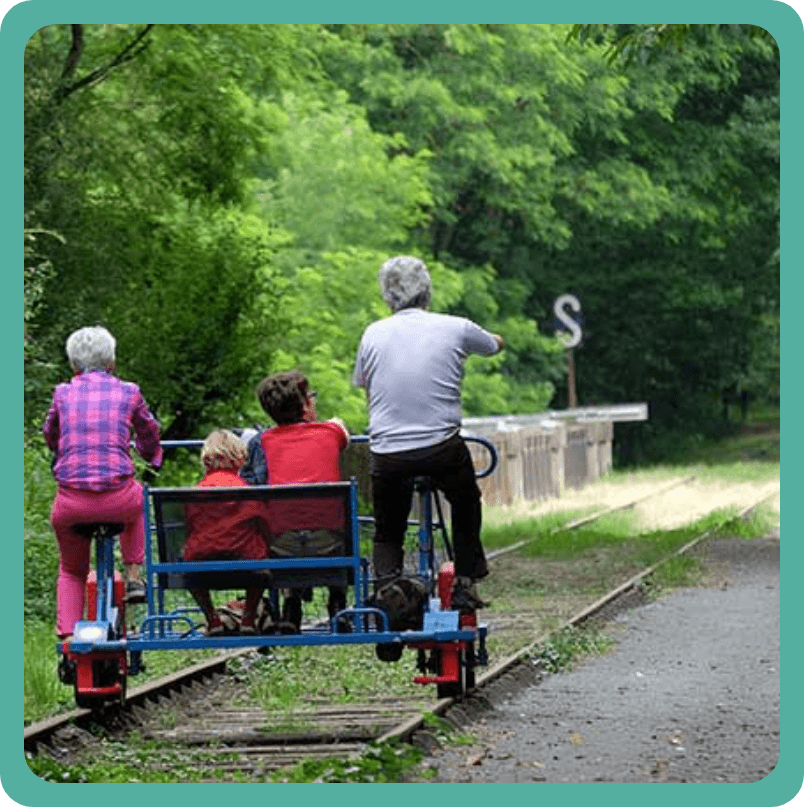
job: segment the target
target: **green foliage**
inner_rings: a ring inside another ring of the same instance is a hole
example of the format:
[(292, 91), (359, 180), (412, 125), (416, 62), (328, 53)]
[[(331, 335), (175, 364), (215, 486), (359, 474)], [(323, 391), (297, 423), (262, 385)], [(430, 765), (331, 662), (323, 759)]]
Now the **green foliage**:
[(434, 735), (440, 745), (449, 745), (453, 746), (468, 745), (472, 745), (475, 739), (471, 734), (463, 733), (458, 733), (453, 725), (446, 720), (430, 712), (423, 713), (423, 722), (426, 729)]
[[(586, 338), (577, 356), (580, 401), (642, 400), (650, 402), (650, 423), (626, 429), (620, 448), (620, 461), (661, 457), (663, 435), (677, 444), (681, 435), (713, 433), (721, 417), (721, 397), (747, 389), (760, 398), (773, 388), (777, 341), (773, 331), (779, 304), (778, 239), (779, 162), (778, 52), (772, 43), (741, 26), (698, 26), (705, 30), (689, 36), (682, 51), (660, 48), (647, 60), (637, 60), (625, 71), (639, 105), (629, 127), (629, 142), (619, 150), (642, 166), (670, 192), (670, 204), (655, 227), (636, 229), (621, 219), (605, 229), (582, 213), (573, 213), (574, 248), (563, 253), (553, 252), (544, 263), (540, 284), (546, 297), (563, 292), (568, 275), (587, 315)], [(669, 118), (645, 103), (670, 81), (674, 87)], [(595, 255), (591, 263), (582, 256)]]
[(310, 699), (322, 698), (345, 703), (365, 697), (381, 688), (389, 697), (412, 698), (418, 695), (417, 687), (411, 682), (415, 668), (415, 660), (412, 655), (407, 655), (397, 664), (387, 664), (377, 660), (372, 645), (347, 645), (323, 648), (299, 647), (276, 648), (258, 658), (244, 670), (249, 702), (262, 705), (270, 713), (278, 709), (284, 710), (287, 721), (305, 721), (305, 711), (311, 708)]
[(466, 363), (465, 408), (468, 414), (530, 412), (565, 406), (563, 350), (552, 335), (551, 303), (561, 293), (576, 293), (584, 312), (584, 341), (575, 354), (580, 404), (648, 401), (651, 421), (621, 431), (618, 462), (655, 457), (682, 435), (710, 435), (723, 416), (722, 398), (749, 390), (759, 397), (779, 397), (779, 52), (771, 38), (755, 26), (727, 25), (51, 25), (35, 33), (25, 51), (25, 297), (26, 435), (48, 404), (51, 386), (66, 376), (63, 341), (73, 328), (102, 321), (119, 337), (120, 372), (139, 382), (170, 436), (200, 436), (213, 426), (263, 421), (252, 388), (263, 374), (295, 365), (308, 372), (321, 395), (322, 415), (341, 415), (356, 432), (365, 429), (365, 404), (348, 379), (364, 325), (386, 313), (376, 291), (376, 268), (392, 252), (420, 253), (433, 269), (436, 310), (468, 316), (507, 339), (503, 356)]
[(24, 719), (26, 724), (49, 717), (56, 711), (75, 707), (73, 688), (63, 685), (57, 677), (57, 639), (53, 630), (53, 611), (46, 622), (34, 623), (27, 619), (24, 638)]
[(640, 25), (577, 24), (572, 26), (567, 35), (567, 41), (578, 41), (582, 45), (589, 43), (606, 46), (606, 56), (611, 63), (621, 59), (628, 67), (636, 60), (643, 62), (655, 58), (665, 50), (671, 48), (680, 53), (690, 44), (709, 45), (718, 44), (720, 28), (747, 28), (749, 35), (771, 41), (772, 37), (766, 30), (758, 26), (724, 26), (681, 24)]
[[(45, 290), (55, 271), (52, 263), (47, 256), (46, 246), (50, 239), (63, 242), (60, 235), (46, 231), (26, 228), (24, 234), (24, 357), (26, 371), (24, 381), (24, 411), (26, 427), (41, 415), (36, 406), (46, 396), (55, 373), (55, 364), (42, 345), (35, 340), (30, 332), (29, 323), (36, 318), (40, 308), (45, 301)], [(26, 221), (33, 217), (26, 212)]]
[(25, 758), (31, 771), (38, 777), (49, 783), (168, 783), (197, 782), (211, 774), (209, 770), (201, 771), (186, 767), (169, 770), (144, 769), (134, 762), (115, 763), (111, 762), (83, 765), (63, 765), (43, 755)]
[[(403, 132), (413, 152), (425, 148), (430, 153), (434, 204), (430, 225), (418, 235), (438, 258), (469, 273), (479, 266), (493, 266), (501, 283), (517, 282), (517, 297), (494, 295), (516, 311), (542, 318), (557, 295), (571, 290), (582, 299), (586, 339), (576, 355), (580, 404), (640, 400), (651, 404), (651, 422), (623, 442), (619, 459), (637, 459), (662, 433), (710, 429), (723, 391), (748, 385), (760, 395), (774, 386), (778, 342), (772, 329), (778, 313), (779, 59), (774, 43), (751, 26), (670, 26), (600, 27), (579, 47), (568, 26), (498, 25), (390, 25), (382, 26), (329, 26), (334, 41), (322, 47), (324, 65), (355, 101), (367, 107), (373, 127), (386, 133)], [(508, 371), (527, 383), (556, 379), (536, 351), (536, 364), (530, 364), (527, 353), (516, 355)], [(625, 70), (609, 61), (612, 45), (626, 37), (651, 47), (651, 58), (636, 59)], [(565, 405), (560, 393), (551, 406)]]
[(691, 587), (699, 582), (701, 575), (701, 565), (697, 559), (684, 555), (669, 558), (648, 578), (643, 582), (643, 588), (649, 598), (656, 598), (662, 591), (682, 587)]
[[(190, 209), (154, 226), (154, 235), (165, 248), (141, 264), (136, 274), (129, 275), (125, 294), (116, 297), (108, 315), (119, 336), (121, 370), (139, 381), (171, 437), (203, 436), (213, 425), (236, 425), (244, 400), (271, 361), (272, 343), (279, 324), (277, 276), (270, 263), (276, 240), (263, 222), (256, 217), (231, 210), (208, 215)], [(161, 361), (153, 360), (157, 350)]]
[(24, 615), (26, 623), (43, 621), (49, 624), (54, 621), (55, 607), (55, 590), (58, 571), (58, 551), (55, 537), (48, 524), (47, 530), (28, 531), (27, 526), (24, 541)]
[(533, 652), (533, 657), (539, 659), (549, 672), (554, 673), (564, 670), (570, 671), (580, 661), (591, 656), (605, 654), (615, 645), (614, 639), (594, 624), (588, 624), (580, 627), (568, 626), (551, 635), (547, 641), (539, 645)]
[(492, 522), (497, 514), (493, 512), (484, 516), (483, 535), (483, 544), (486, 549), (499, 549), (519, 542), (523, 540), (538, 542), (542, 540), (543, 536), (564, 525), (579, 518), (591, 515), (595, 512), (595, 508), (590, 507), (579, 510), (572, 510), (560, 511), (546, 514), (537, 518), (518, 518), (499, 524)]
[[(624, 141), (623, 124), (630, 114), (625, 102), (625, 81), (612, 71), (607, 73), (599, 55), (578, 53), (563, 46), (564, 26), (510, 25), (390, 25), (386, 26), (329, 26), (338, 32), (321, 47), (325, 66), (357, 102), (367, 107), (373, 127), (386, 133), (403, 132), (413, 153), (423, 149), (432, 153), (434, 210), (428, 233), (432, 251), (438, 256), (443, 250), (476, 264), (492, 254), (496, 260), (512, 260), (511, 239), (524, 229), (534, 240), (565, 246), (571, 234), (556, 205), (557, 194), (567, 192), (570, 177), (564, 165), (574, 152), (573, 135), (587, 121), (604, 140)], [(585, 173), (594, 180), (597, 173), (591, 165)], [(638, 183), (644, 186), (648, 177), (638, 176)]]
[(395, 741), (381, 744), (370, 744), (368, 749), (359, 757), (347, 760), (333, 759), (308, 759), (289, 769), (283, 769), (272, 774), (271, 780), (275, 782), (292, 783), (310, 782), (315, 783), (397, 783), (404, 780), (404, 775), (420, 763), (424, 756), (424, 752), (416, 747)]
[[(302, 41), (311, 33), (303, 26), (50, 26), (35, 34), (26, 51), (26, 220), (30, 229), (54, 234), (36, 265), (50, 268), (47, 273), (26, 272), (26, 296), (30, 298), (27, 340), (63, 374), (63, 340), (72, 329), (91, 322), (104, 322), (119, 339), (119, 369), (138, 381), (172, 436), (187, 436), (220, 418), (234, 418), (241, 397), (269, 361), (271, 337), (276, 327), (276, 296), (271, 267), (273, 254), (288, 238), (252, 215), (254, 174), (270, 137), (284, 122), (278, 105), (267, 99), (280, 82), (291, 85), (310, 72), (311, 58)], [(47, 406), (48, 386), (59, 379), (53, 371), (42, 381), (30, 360), (29, 411)], [(109, 69), (129, 42), (142, 34), (145, 46)], [(72, 53), (68, 84), (61, 74)]]
[[(309, 759), (295, 766), (275, 772), (261, 781), (303, 783), (388, 783), (404, 781), (404, 776), (421, 762), (424, 753), (419, 749), (399, 743), (386, 743), (381, 745), (372, 745), (359, 757), (347, 760), (335, 758)], [(33, 773), (45, 781), (53, 783), (174, 783), (230, 780), (244, 782), (253, 782), (254, 778), (239, 774), (228, 774), (207, 764), (176, 763), (172, 769), (162, 770), (142, 766), (135, 760), (120, 762), (108, 761), (85, 765), (62, 765), (45, 757), (27, 757), (27, 762)]]
[(276, 165), (275, 178), (264, 181), (258, 192), (265, 219), (292, 233), (298, 249), (320, 253), (350, 247), (383, 250), (405, 242), (410, 229), (425, 221), (425, 209), (431, 202), (427, 181), (427, 152), (421, 152), (412, 157), (400, 152), (405, 144), (401, 135), (383, 135), (371, 130), (362, 107), (349, 104), (343, 91), (337, 91), (324, 99), (288, 94), (284, 97), (282, 107), (288, 122), (272, 149), (272, 158)]
[[(317, 409), (320, 418), (341, 417), (353, 432), (361, 433), (366, 427), (364, 393), (351, 385), (351, 374), (362, 330), (373, 320), (388, 313), (379, 295), (372, 295), (366, 290), (376, 288), (376, 274), (380, 257), (376, 252), (353, 248), (339, 252), (322, 254), (313, 265), (302, 265), (296, 268), (285, 287), (283, 310), (292, 313), (285, 330), (274, 342), (275, 353), (270, 372), (298, 369), (305, 373), (319, 394)], [(248, 412), (258, 421), (264, 422), (266, 416), (254, 399)]]
[(55, 539), (49, 520), (50, 511), (56, 490), (50, 466), (50, 454), (40, 433), (35, 433), (27, 443), (24, 453), (24, 614), (26, 625), (42, 621), (51, 626), (55, 609), (55, 585), (58, 567), (58, 553)]
[(746, 518), (733, 517), (716, 527), (716, 535), (727, 537), (739, 537), (747, 540), (765, 537), (769, 534), (773, 524), (778, 521), (778, 513), (776, 517), (766, 507), (761, 506), (750, 512)]

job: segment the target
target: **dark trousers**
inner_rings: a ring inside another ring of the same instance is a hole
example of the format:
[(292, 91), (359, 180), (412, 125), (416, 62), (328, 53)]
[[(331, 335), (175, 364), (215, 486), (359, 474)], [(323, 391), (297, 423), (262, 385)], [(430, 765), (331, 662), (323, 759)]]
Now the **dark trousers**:
[(414, 477), (428, 476), (435, 487), (443, 492), (451, 507), (452, 517), (452, 532), (456, 575), (478, 579), (486, 576), (488, 572), (485, 556), (480, 540), (481, 516), (481, 498), (470, 454), (462, 438), (456, 435), (442, 443), (427, 448), (389, 454), (371, 454), (371, 464), (375, 525), (373, 560), (376, 583), (379, 587), (402, 574), (404, 555), (403, 543), (414, 490)]

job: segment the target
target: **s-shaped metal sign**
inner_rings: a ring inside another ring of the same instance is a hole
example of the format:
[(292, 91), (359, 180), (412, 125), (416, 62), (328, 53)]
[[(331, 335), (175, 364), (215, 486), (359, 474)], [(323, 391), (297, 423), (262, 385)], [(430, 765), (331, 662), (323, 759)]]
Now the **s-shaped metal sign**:
[(568, 338), (563, 339), (564, 346), (568, 349), (575, 347), (581, 342), (582, 334), (581, 328), (578, 322), (568, 313), (567, 308), (572, 309), (576, 314), (580, 312), (581, 306), (577, 297), (571, 294), (563, 294), (556, 299), (553, 306), (555, 315), (558, 321), (565, 326), (565, 330), (560, 330), (559, 333), (566, 334), (569, 332)]

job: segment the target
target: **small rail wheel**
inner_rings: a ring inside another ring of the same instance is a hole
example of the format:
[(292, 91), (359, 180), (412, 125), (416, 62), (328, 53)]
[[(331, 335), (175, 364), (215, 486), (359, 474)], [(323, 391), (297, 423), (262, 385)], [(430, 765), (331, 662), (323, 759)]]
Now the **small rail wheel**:
[(378, 643), (375, 647), (375, 653), (377, 658), (381, 661), (388, 663), (394, 663), (399, 661), (403, 655), (404, 645), (400, 642), (393, 642), (389, 643)]

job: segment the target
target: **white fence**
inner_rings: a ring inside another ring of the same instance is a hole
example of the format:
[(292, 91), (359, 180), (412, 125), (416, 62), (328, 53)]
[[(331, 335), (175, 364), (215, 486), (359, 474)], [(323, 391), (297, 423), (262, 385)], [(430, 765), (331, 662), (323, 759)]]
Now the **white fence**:
[[(479, 481), (485, 505), (510, 504), (519, 501), (536, 501), (560, 496), (566, 488), (579, 489), (597, 480), (611, 469), (613, 428), (612, 421), (573, 422), (561, 420), (521, 426), (515, 430), (499, 431), (491, 423), (486, 427), (476, 422), (465, 426), (465, 432), (484, 437), (497, 448), (499, 464), (495, 473)], [(469, 446), (477, 466), (481, 468), (486, 461), (487, 451), (482, 447), (470, 442)]]
[[(464, 419), (463, 433), (485, 437), (497, 448), (499, 464), (494, 474), (479, 481), (485, 504), (511, 504), (517, 501), (535, 501), (561, 496), (564, 489), (579, 489), (597, 480), (612, 468), (613, 422), (643, 421), (648, 418), (648, 404), (637, 403), (609, 406), (587, 407), (522, 416), (507, 416)], [(368, 472), (368, 446), (364, 443), (350, 446), (346, 453), (343, 470), (345, 477), (357, 476), (362, 494), (370, 500), (370, 480)], [(468, 443), (478, 468), (484, 467), (487, 461), (487, 452), (481, 445)]]

